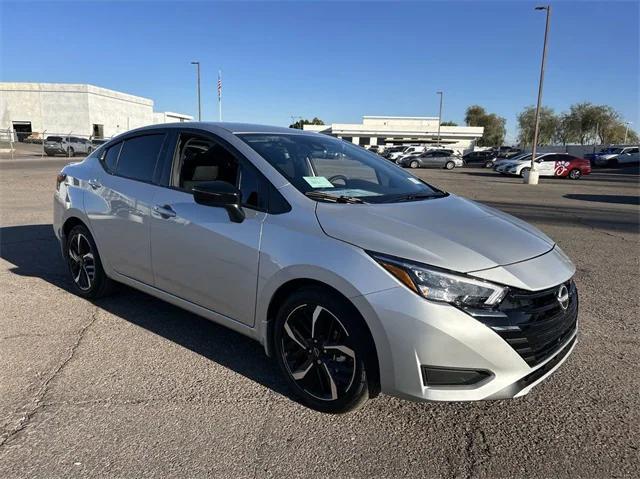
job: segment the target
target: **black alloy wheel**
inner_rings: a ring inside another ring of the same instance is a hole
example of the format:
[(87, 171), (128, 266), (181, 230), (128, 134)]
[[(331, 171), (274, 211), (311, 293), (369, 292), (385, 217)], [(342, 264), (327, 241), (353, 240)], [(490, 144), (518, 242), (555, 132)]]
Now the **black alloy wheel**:
[(305, 289), (296, 293), (282, 306), (276, 319), (275, 342), (278, 363), (285, 374), (294, 394), (305, 404), (317, 410), (333, 413), (343, 413), (360, 407), (369, 398), (362, 348), (354, 337), (356, 321), (351, 310), (343, 305), (341, 300), (328, 293), (312, 289)]
[(112, 291), (114, 283), (111, 279), (106, 276), (97, 249), (96, 245), (88, 229), (83, 225), (77, 225), (71, 229), (66, 238), (65, 255), (75, 292), (84, 297), (89, 298), (97, 298), (108, 295)]

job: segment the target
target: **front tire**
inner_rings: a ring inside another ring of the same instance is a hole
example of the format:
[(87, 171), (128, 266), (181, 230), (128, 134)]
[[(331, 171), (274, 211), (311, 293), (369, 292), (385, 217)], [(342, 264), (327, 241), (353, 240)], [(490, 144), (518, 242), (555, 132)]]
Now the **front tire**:
[(520, 175), (523, 179), (524, 178), (526, 174), (530, 171), (530, 168), (526, 167), (527, 168), (522, 168), (522, 170), (520, 171)]
[(75, 155), (75, 150), (71, 147), (69, 147), (68, 152), (68, 156), (70, 157), (74, 157)]
[(484, 168), (490, 168), (494, 165), (493, 164), (491, 161), (487, 161), (484, 166), (486, 167)]
[(452, 161), (450, 161), (445, 164), (445, 168), (448, 170), (451, 170), (455, 168), (455, 163)]
[(112, 292), (114, 284), (112, 280), (106, 276), (98, 252), (97, 247), (88, 229), (83, 225), (74, 226), (66, 237), (65, 255), (75, 292), (80, 296), (91, 299), (96, 299), (107, 295)]
[(280, 307), (275, 319), (274, 332), (274, 348), (277, 361), (293, 393), (302, 403), (315, 410), (334, 414), (345, 413), (359, 408), (369, 399), (369, 391), (365, 363), (366, 345), (362, 343), (362, 320), (344, 298), (320, 288), (306, 287), (292, 294)]
[(414, 169), (415, 169), (419, 167), (419, 165), (418, 161), (414, 161), (416, 160), (412, 161), (411, 160), (410, 167)]

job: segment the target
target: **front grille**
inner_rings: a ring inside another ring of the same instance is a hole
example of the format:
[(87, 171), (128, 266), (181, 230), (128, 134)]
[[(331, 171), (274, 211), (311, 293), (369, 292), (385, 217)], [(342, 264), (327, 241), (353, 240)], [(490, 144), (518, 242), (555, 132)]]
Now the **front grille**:
[(578, 308), (578, 294), (574, 282), (571, 280), (564, 283), (569, 293), (569, 300), (566, 310), (562, 307), (557, 295), (561, 285), (541, 291), (534, 292), (512, 289), (497, 309), (505, 315), (489, 317), (477, 317), (498, 334), (532, 367), (540, 363), (555, 353), (574, 333), (576, 329)]

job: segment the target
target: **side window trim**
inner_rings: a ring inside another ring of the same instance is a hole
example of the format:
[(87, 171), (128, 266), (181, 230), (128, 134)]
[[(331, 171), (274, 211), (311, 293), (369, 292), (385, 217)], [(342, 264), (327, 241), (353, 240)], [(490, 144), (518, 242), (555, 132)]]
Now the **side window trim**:
[[(158, 168), (163, 160), (163, 156), (169, 135), (167, 131), (157, 130), (144, 131), (138, 134), (134, 134), (123, 139), (111, 146), (105, 149), (100, 159), (100, 163), (105, 171), (110, 175), (142, 183), (160, 185), (156, 180)], [(156, 136), (161, 134), (163, 137), (161, 146), (154, 165), (154, 171), (151, 177), (152, 181), (146, 181), (119, 174), (117, 174), (117, 171), (123, 147), (126, 141), (127, 141), (146, 136)], [(119, 145), (119, 149), (113, 172), (108, 168), (104, 160), (105, 160), (107, 152), (118, 145)]]

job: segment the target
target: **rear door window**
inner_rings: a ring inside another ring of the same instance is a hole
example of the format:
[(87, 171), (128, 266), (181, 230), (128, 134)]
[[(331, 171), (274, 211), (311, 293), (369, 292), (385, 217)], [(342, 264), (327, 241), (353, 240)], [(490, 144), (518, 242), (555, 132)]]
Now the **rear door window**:
[(148, 182), (152, 182), (159, 155), (165, 138), (165, 134), (150, 134), (125, 140), (122, 147), (116, 167), (116, 175), (140, 181)]

